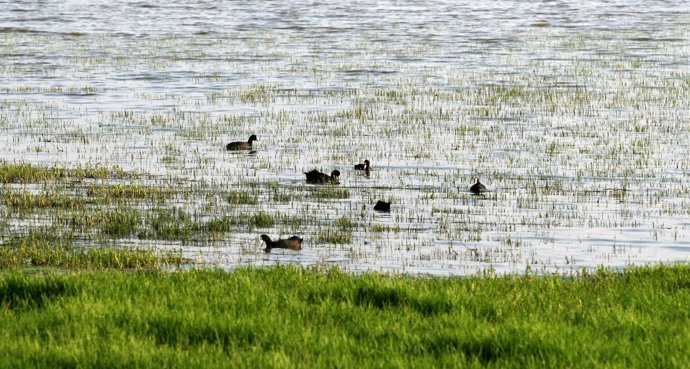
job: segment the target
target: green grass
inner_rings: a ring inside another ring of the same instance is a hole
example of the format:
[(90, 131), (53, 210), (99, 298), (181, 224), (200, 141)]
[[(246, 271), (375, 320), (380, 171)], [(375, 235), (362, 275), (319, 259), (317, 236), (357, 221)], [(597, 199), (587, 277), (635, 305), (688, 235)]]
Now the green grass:
[(683, 368), (690, 360), (690, 267), (684, 266), (631, 268), (621, 273), (602, 271), (576, 279), (553, 277), (455, 278), (439, 279), (395, 277), (373, 274), (355, 276), (334, 270), (277, 267), (266, 269), (240, 269), (231, 273), (214, 270), (166, 273), (155, 272), (89, 271), (66, 273), (5, 272), (0, 275), (0, 361), (4, 367), (88, 368), (93, 367), (160, 367), (387, 368), (391, 367), (548, 368)]

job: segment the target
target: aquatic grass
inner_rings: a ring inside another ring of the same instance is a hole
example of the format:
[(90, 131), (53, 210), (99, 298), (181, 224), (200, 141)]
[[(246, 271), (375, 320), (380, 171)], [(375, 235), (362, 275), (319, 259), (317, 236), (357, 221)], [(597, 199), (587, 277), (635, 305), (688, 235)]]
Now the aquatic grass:
[(263, 212), (252, 214), (240, 214), (215, 218), (201, 219), (194, 219), (192, 215), (177, 207), (157, 207), (152, 209), (117, 206), (113, 208), (88, 208), (83, 211), (68, 213), (55, 213), (55, 223), (65, 226), (75, 235), (89, 238), (92, 233), (111, 240), (116, 240), (121, 238), (136, 237), (140, 239), (152, 239), (189, 242), (220, 238), (222, 234), (234, 231), (251, 231), (257, 228), (270, 228), (277, 224), (283, 224), (293, 228), (302, 223), (301, 219), (296, 217), (281, 215), (273, 215)]
[(291, 192), (284, 189), (280, 189), (277, 187), (268, 186), (271, 188), (271, 201), (278, 203), (287, 203), (293, 200), (294, 196)]
[(348, 217), (343, 216), (336, 219), (334, 223), (338, 227), (345, 230), (350, 229), (352, 229), (356, 227), (356, 223), (354, 222)]
[(253, 214), (246, 218), (246, 223), (249, 228), (266, 228), (271, 227), (275, 225), (276, 221), (275, 217), (267, 213), (263, 212), (258, 212), (260, 213)]
[(258, 204), (258, 199), (255, 193), (244, 192), (240, 191), (229, 191), (227, 195), (227, 199), (228, 203), (236, 205), (254, 205)]
[(334, 226), (319, 230), (317, 237), (317, 243), (346, 244), (352, 243), (353, 235), (353, 229), (357, 226), (349, 217), (340, 217), (334, 221)]
[(338, 228), (335, 229), (331, 228), (327, 228), (318, 231), (316, 235), (316, 243), (339, 244), (348, 244), (352, 243), (353, 238), (352, 231), (343, 230)]
[(54, 226), (32, 227), (20, 232), (17, 231), (4, 234), (2, 238), (2, 247), (17, 248), (32, 246), (39, 246), (45, 248), (55, 247), (60, 248), (71, 247), (75, 236), (73, 232), (68, 229), (52, 225)]
[(136, 183), (126, 184), (121, 184), (97, 184), (89, 185), (86, 190), (87, 196), (92, 197), (99, 198), (99, 201), (108, 202), (121, 199), (125, 200), (132, 199), (151, 199), (162, 200), (169, 197), (174, 194), (173, 190), (164, 188), (151, 186), (147, 186)]
[(174, 252), (166, 252), (158, 253), (152, 250), (140, 249), (126, 249), (102, 246), (87, 248), (80, 248), (69, 246), (34, 244), (29, 243), (18, 247), (4, 246), (0, 248), (0, 269), (20, 269), (28, 267), (51, 267), (75, 269), (159, 269), (163, 267), (179, 266), (185, 262), (181, 254)]
[(73, 231), (85, 234), (92, 230), (96, 230), (105, 236), (113, 238), (120, 238), (133, 235), (139, 227), (142, 221), (142, 217), (139, 211), (133, 208), (122, 206), (111, 209), (96, 209), (85, 212), (74, 213), (62, 216), (60, 216), (59, 222), (69, 227)]
[(61, 168), (47, 168), (39, 167), (24, 163), (8, 163), (4, 161), (0, 161), (0, 183), (33, 183), (39, 181), (54, 180), (58, 178), (62, 178), (66, 176), (66, 170)]
[(176, 208), (170, 209), (164, 208), (160, 208), (145, 215), (144, 225), (138, 228), (137, 233), (138, 238), (143, 239), (178, 240), (185, 241), (190, 239), (192, 232), (193, 222), (191, 217), (188, 213)]
[(6, 339), (0, 341), (0, 356), (5, 365), (41, 367), (69, 366), (102, 367), (106, 359), (137, 367), (188, 367), (192, 365), (219, 367), (250, 365), (260, 367), (398, 367), (589, 368), (593, 367), (680, 368), (690, 359), (690, 313), (678, 307), (690, 303), (688, 266), (660, 266), (630, 269), (622, 272), (599, 271), (572, 279), (557, 277), (448, 278), (436, 279), (367, 274), (355, 276), (328, 268), (303, 269), (283, 266), (264, 269), (240, 268), (230, 273), (219, 270), (196, 270), (175, 273), (125, 272), (114, 270), (67, 273), (28, 273), (17, 271), (0, 273), (0, 325)]
[(28, 212), (33, 211), (38, 208), (46, 208), (72, 210), (81, 209), (86, 205), (84, 198), (68, 195), (70, 194), (51, 192), (47, 191), (38, 194), (34, 194), (24, 190), (20, 191), (12, 190), (0, 191), (1, 200), (11, 211)]
[(75, 235), (58, 227), (39, 227), (30, 229), (26, 234), (18, 233), (13, 233), (4, 236), (0, 248), (0, 269), (20, 269), (28, 266), (37, 267), (54, 267), (76, 269), (101, 269), (106, 268), (125, 269), (160, 268), (164, 266), (179, 266), (184, 261), (180, 253), (171, 251), (161, 252), (141, 249), (116, 248), (109, 245), (101, 245), (90, 247), (75, 247)]
[(341, 188), (334, 186), (320, 186), (310, 191), (311, 197), (318, 199), (346, 199), (350, 197), (350, 191), (346, 188)]
[(37, 166), (27, 163), (10, 163), (0, 160), (0, 183), (33, 183), (53, 181), (70, 178), (78, 180), (91, 179), (106, 179), (112, 177), (121, 178), (134, 176), (133, 174), (125, 172), (122, 168), (118, 167), (107, 168), (100, 166), (78, 166), (74, 169), (69, 169), (58, 167), (43, 167)]

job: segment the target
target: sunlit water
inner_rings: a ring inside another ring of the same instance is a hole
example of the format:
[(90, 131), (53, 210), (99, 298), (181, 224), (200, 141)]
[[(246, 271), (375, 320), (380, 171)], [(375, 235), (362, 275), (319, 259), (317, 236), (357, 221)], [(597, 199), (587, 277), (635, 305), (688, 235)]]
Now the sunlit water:
[[(685, 1), (493, 1), (439, 2), (284, 2), (226, 1), (190, 2), (108, 1), (0, 2), (0, 160), (72, 167), (81, 164), (117, 166), (150, 174), (154, 183), (174, 182), (179, 188), (206, 188), (187, 198), (172, 199), (165, 205), (181, 207), (201, 218), (260, 211), (304, 217), (299, 230), (280, 224), (273, 228), (227, 233), (221, 241), (181, 243), (130, 239), (113, 241), (124, 246), (182, 249), (191, 260), (231, 269), (238, 265), (269, 265), (277, 263), (336, 265), (351, 271), (386, 271), (415, 274), (460, 275), (479, 273), (567, 272), (587, 268), (688, 260), (690, 253), (690, 8)], [(342, 171), (341, 187), (350, 190), (347, 199), (313, 199), (301, 173), (315, 168)], [(304, 251), (261, 253), (260, 233), (287, 236), (298, 234), (305, 238)], [(350, 244), (319, 242), (318, 234), (344, 216), (356, 223)], [(258, 188), (259, 205), (229, 205), (217, 192)], [(225, 152), (226, 142), (245, 139), (254, 132), (259, 138), (255, 155)], [(478, 197), (466, 191), (477, 175), (492, 192)], [(369, 178), (352, 170), (351, 166), (368, 158), (375, 168)], [(377, 199), (393, 200), (390, 215), (372, 211)], [(289, 195), (289, 200), (275, 200), (276, 191)]]

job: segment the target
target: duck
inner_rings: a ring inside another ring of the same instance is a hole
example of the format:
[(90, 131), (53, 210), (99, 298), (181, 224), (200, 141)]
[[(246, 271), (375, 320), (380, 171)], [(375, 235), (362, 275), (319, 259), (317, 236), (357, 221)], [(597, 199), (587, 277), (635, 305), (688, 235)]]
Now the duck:
[(340, 172), (337, 170), (333, 170), (330, 176), (324, 173), (319, 172), (319, 171), (315, 169), (309, 172), (304, 172), (306, 179), (307, 183), (317, 184), (332, 183), (338, 183)]
[(301, 250), (302, 246), (303, 239), (297, 236), (293, 236), (287, 239), (279, 239), (273, 242), (268, 235), (262, 233), (261, 238), (264, 243), (265, 241), (266, 247), (264, 250), (266, 253), (270, 253), (272, 248), (279, 248), (295, 250)]
[(370, 171), (370, 161), (368, 160), (364, 160), (364, 163), (356, 164), (354, 167), (355, 170), (359, 170)]
[(481, 194), (487, 192), (487, 190), (485, 186), (481, 183), (480, 182), (478, 177), (475, 177), (476, 183), (475, 183), (470, 187), (469, 191), (474, 194)]
[(231, 151), (238, 150), (252, 150), (252, 145), (253, 141), (258, 141), (256, 134), (252, 134), (249, 138), (247, 142), (238, 141), (234, 142), (231, 142), (226, 145), (226, 149)]
[(385, 202), (381, 200), (378, 200), (374, 207), (375, 212), (376, 211), (389, 212), (391, 203), (389, 202)]

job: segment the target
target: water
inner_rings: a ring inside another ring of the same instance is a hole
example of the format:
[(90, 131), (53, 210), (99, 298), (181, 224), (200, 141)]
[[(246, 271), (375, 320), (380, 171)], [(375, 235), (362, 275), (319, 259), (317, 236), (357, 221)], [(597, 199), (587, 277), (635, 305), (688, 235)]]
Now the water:
[[(690, 9), (684, 1), (548, 1), (436, 2), (424, 5), (401, 2), (197, 2), (174, 1), (162, 6), (155, 2), (0, 2), (0, 160), (73, 167), (79, 164), (114, 166), (150, 174), (153, 183), (171, 184), (191, 194), (171, 199), (164, 206), (186, 208), (201, 220), (260, 211), (303, 218), (299, 228), (280, 223), (271, 228), (227, 233), (220, 240), (184, 243), (154, 240), (120, 239), (112, 242), (124, 246), (182, 249), (190, 259), (230, 269), (238, 265), (267, 265), (281, 263), (338, 265), (355, 273), (368, 270), (437, 275), (536, 271), (565, 273), (586, 268), (688, 260), (690, 249), (689, 159), (690, 123)], [(350, 190), (346, 199), (321, 199), (313, 197), (314, 186), (304, 184), (302, 172), (315, 168), (343, 171), (340, 187)], [(260, 234), (305, 237), (304, 251), (261, 253)], [(320, 241), (320, 232), (334, 228), (342, 216), (355, 222), (350, 243), (336, 244)], [(226, 142), (245, 139), (254, 133), (260, 138), (255, 155), (225, 152)], [(259, 205), (228, 205), (221, 194), (251, 189), (258, 192)], [(466, 191), (475, 175), (493, 192), (477, 197)], [(352, 170), (353, 164), (369, 159), (375, 169), (368, 178)], [(371, 209), (378, 198), (393, 201), (391, 214), (378, 214)], [(26, 222), (11, 218), (17, 228)]]

